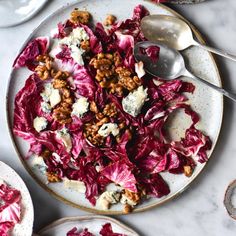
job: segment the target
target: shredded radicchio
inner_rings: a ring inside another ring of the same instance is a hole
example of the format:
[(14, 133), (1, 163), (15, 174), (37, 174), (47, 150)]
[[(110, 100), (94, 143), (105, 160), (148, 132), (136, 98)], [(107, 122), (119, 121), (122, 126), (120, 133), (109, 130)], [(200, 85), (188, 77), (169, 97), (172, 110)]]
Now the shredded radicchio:
[[(160, 198), (169, 194), (170, 188), (161, 173), (166, 172), (173, 174), (185, 174), (186, 167), (193, 171), (198, 162), (203, 163), (207, 161), (207, 151), (211, 149), (211, 143), (210, 138), (196, 128), (199, 118), (198, 114), (192, 110), (190, 106), (185, 103), (187, 100), (186, 93), (193, 93), (195, 88), (193, 84), (179, 80), (165, 82), (146, 74), (142, 78), (138, 78), (139, 90), (145, 94), (143, 103), (139, 114), (134, 117), (124, 110), (122, 100), (138, 90), (129, 91), (125, 88), (123, 93), (116, 93), (115, 89), (100, 81), (93, 61), (102, 53), (116, 56), (116, 63), (111, 66), (110, 70), (116, 71), (120, 68), (125, 68), (131, 78), (137, 78), (135, 71), (135, 62), (133, 51), (134, 44), (145, 40), (140, 25), (141, 19), (150, 13), (143, 6), (139, 5), (134, 10), (132, 18), (113, 24), (109, 29), (105, 29), (101, 23), (97, 23), (94, 29), (87, 25), (75, 24), (68, 20), (64, 23), (59, 23), (58, 28), (53, 40), (60, 40), (68, 37), (73, 30), (77, 28), (83, 29), (89, 37), (89, 51), (82, 54), (84, 65), (80, 65), (73, 59), (72, 50), (69, 45), (63, 44), (56, 48), (49, 48), (49, 38), (43, 37), (33, 39), (16, 59), (14, 64), (14, 68), (27, 67), (34, 72), (26, 81), (24, 86), (15, 97), (14, 124), (14, 133), (30, 143), (28, 157), (33, 158), (32, 154), (44, 156), (47, 176), (54, 175), (59, 182), (65, 178), (83, 182), (86, 188), (85, 196), (94, 206), (98, 197), (105, 191), (108, 184), (113, 183), (130, 192), (137, 193), (142, 189), (149, 195)], [(51, 83), (52, 77), (45, 81), (40, 79), (40, 75), (34, 68), (42, 65), (36, 60), (39, 55), (45, 55), (49, 54), (54, 57), (53, 66), (58, 70), (68, 71), (71, 75), (66, 79), (69, 92), (73, 97), (73, 110), (80, 98), (89, 104), (89, 108), (81, 115), (70, 114), (70, 122), (63, 124), (59, 122), (55, 117), (54, 111), (59, 107), (61, 103), (47, 112), (42, 109), (43, 98), (41, 95), (44, 91), (46, 83)], [(166, 134), (164, 127), (170, 114), (182, 108), (186, 114), (191, 117), (192, 123), (181, 140), (167, 141)], [(114, 116), (110, 116), (107, 123), (111, 124), (118, 129), (118, 133), (110, 131), (102, 137), (97, 128), (89, 139), (85, 132), (86, 127), (94, 128), (101, 116), (107, 104), (115, 105), (116, 112)], [(158, 60), (159, 48), (152, 47), (142, 50), (154, 61)], [(70, 140), (70, 147), (66, 146), (64, 141), (58, 138), (57, 132), (64, 128), (67, 130)], [(34, 126), (35, 117), (40, 117), (47, 121), (46, 125), (39, 133)], [(68, 235), (92, 235), (87, 231), (78, 234), (74, 228)], [(91, 142), (97, 134), (104, 141), (100, 144)], [(109, 232), (109, 226), (105, 226), (100, 235), (112, 235), (103, 232)], [(117, 75), (112, 82), (117, 82)]]
[(21, 195), (19, 191), (11, 187), (4, 183), (0, 185), (0, 202), (2, 202), (2, 204), (0, 204), (0, 235), (7, 236), (8, 236), (9, 231), (14, 228), (15, 224), (16, 224), (20, 221), (21, 209), (20, 203), (21, 199)]
[(152, 63), (156, 63), (158, 61), (159, 57), (160, 48), (157, 46), (150, 46), (146, 48), (144, 48), (140, 47), (139, 49), (141, 54), (146, 56), (150, 57), (150, 58), (152, 62)]
[[(112, 225), (109, 223), (107, 223), (103, 225), (101, 231), (100, 229), (99, 235), (104, 236), (127, 236), (127, 235), (119, 233), (117, 233), (113, 232)], [(70, 230), (67, 234), (67, 236), (95, 236), (95, 235), (89, 232), (87, 228), (80, 230), (78, 230), (75, 226), (74, 228)]]

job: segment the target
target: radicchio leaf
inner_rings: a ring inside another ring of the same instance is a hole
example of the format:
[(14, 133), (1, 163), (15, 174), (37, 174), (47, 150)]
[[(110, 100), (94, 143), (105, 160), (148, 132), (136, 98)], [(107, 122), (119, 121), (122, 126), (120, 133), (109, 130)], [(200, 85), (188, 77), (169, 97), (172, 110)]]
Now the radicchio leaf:
[(47, 37), (38, 37), (29, 42), (27, 45), (18, 56), (15, 60), (13, 66), (14, 68), (18, 68), (26, 66), (31, 70), (33, 70), (35, 67), (36, 57), (39, 55), (45, 54), (47, 52), (49, 45), (49, 38)]
[(115, 183), (118, 184), (124, 188), (129, 190), (133, 192), (137, 192), (136, 184), (136, 180), (134, 176), (127, 165), (126, 164), (119, 161), (118, 161), (104, 168), (101, 172), (101, 174)]

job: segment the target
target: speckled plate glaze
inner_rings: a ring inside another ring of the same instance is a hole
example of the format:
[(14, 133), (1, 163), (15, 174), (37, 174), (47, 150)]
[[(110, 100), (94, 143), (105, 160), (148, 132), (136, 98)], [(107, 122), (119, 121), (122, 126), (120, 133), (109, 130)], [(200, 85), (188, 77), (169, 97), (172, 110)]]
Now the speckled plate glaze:
[(96, 216), (91, 215), (91, 216), (70, 217), (64, 218), (63, 218), (52, 223), (41, 230), (39, 232), (36, 236), (65, 236), (68, 231), (75, 227), (79, 230), (81, 230), (87, 227), (89, 231), (95, 235), (99, 235), (99, 232), (104, 224), (109, 223), (112, 225), (113, 232), (125, 234), (128, 236), (140, 236), (137, 233), (122, 223), (112, 218), (98, 215)]
[(13, 236), (31, 236), (32, 232), (34, 217), (34, 213), (33, 206), (30, 194), (25, 184), (18, 174), (10, 167), (4, 163), (0, 161), (0, 179), (4, 180), (7, 184), (21, 192), (22, 199), (21, 202), (22, 211), (21, 216), (21, 221), (17, 224), (15, 226), (13, 230), (10, 235)]
[[(52, 194), (58, 199), (75, 207), (92, 212), (100, 214), (122, 214), (122, 210), (123, 206), (118, 204), (113, 206), (110, 210), (105, 211), (98, 205), (94, 207), (86, 200), (84, 195), (72, 190), (63, 188), (62, 183), (46, 185), (46, 179), (39, 171), (35, 171), (30, 162), (24, 159), (29, 147), (27, 143), (15, 136), (12, 132), (14, 101), (16, 93), (22, 88), (29, 73), (25, 68), (17, 70), (13, 69), (10, 78), (8, 90), (7, 109), (9, 128), (15, 148), (25, 167), (37, 182), (47, 191)], [(58, 22), (66, 19), (74, 8), (86, 9), (91, 12), (95, 21), (103, 21), (108, 13), (116, 15), (120, 20), (130, 17), (135, 6), (139, 4), (143, 5), (149, 10), (151, 14), (164, 14), (179, 17), (187, 21), (177, 13), (163, 5), (154, 3), (150, 1), (134, 0), (88, 0), (86, 1), (80, 1), (63, 7), (50, 16), (35, 29), (23, 46), (32, 38), (39, 36), (50, 35), (50, 30), (54, 28)], [(221, 95), (202, 84), (195, 82), (196, 89), (193, 95), (189, 95), (189, 102), (195, 111), (200, 114), (201, 120), (197, 127), (209, 135), (213, 143), (212, 149), (209, 153), (210, 156), (217, 141), (221, 126), (223, 113), (223, 99)], [(196, 47), (192, 47), (183, 52), (188, 68), (195, 74), (221, 87), (221, 81), (217, 67), (213, 58), (208, 52)], [(188, 178), (183, 175), (173, 175), (166, 173), (162, 174), (164, 178), (170, 186), (171, 192), (168, 196), (158, 199), (151, 198), (135, 208), (134, 212), (140, 212), (162, 204), (183, 192), (202, 170), (206, 164), (198, 164), (192, 176)], [(172, 139), (178, 139), (184, 135), (185, 130), (190, 124), (190, 119), (181, 112), (175, 113), (169, 121), (169, 125), (170, 135)], [(201, 43), (205, 43), (198, 31), (188, 22), (191, 26), (195, 36)]]

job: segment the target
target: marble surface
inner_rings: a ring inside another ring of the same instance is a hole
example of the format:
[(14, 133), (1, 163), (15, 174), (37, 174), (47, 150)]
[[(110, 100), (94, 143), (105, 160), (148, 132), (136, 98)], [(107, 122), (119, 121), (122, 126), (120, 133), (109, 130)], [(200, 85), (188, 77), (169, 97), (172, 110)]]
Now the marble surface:
[[(224, 192), (229, 182), (236, 178), (236, 147), (235, 143), (236, 135), (236, 105), (229, 100), (225, 100), (225, 114), (221, 134), (218, 143), (211, 159), (203, 172), (191, 186), (191, 187), (180, 196), (172, 201), (159, 207), (147, 212), (125, 216), (114, 217), (125, 223), (132, 227), (144, 236), (183, 236), (187, 235), (196, 236), (200, 235), (217, 236), (225, 235), (230, 236), (236, 235), (236, 222), (229, 217), (223, 205)], [(34, 229), (37, 231), (44, 226), (56, 219), (67, 216), (87, 215), (87, 213), (63, 204), (56, 200), (35, 183), (34, 181), (24, 169), (15, 152), (9, 136), (6, 123), (5, 104), (5, 98), (8, 78), (12, 63), (19, 49), (29, 34), (47, 15), (51, 13), (65, 2), (64, 0), (54, 0), (49, 2), (42, 11), (37, 14), (33, 19), (21, 25), (6, 29), (0, 29), (0, 40), (1, 50), (0, 63), (1, 79), (0, 92), (1, 96), (0, 103), (0, 160), (8, 164), (16, 170), (24, 180), (30, 191), (34, 203), (35, 211), (35, 218)], [(201, 31), (207, 40), (208, 44), (217, 48), (221, 48), (236, 54), (236, 28), (235, 24), (236, 0), (208, 0), (204, 3), (194, 5), (176, 6), (171, 6), (188, 19)], [(228, 60), (217, 57), (217, 60), (223, 81), (224, 87), (236, 91), (236, 68), (235, 63)]]

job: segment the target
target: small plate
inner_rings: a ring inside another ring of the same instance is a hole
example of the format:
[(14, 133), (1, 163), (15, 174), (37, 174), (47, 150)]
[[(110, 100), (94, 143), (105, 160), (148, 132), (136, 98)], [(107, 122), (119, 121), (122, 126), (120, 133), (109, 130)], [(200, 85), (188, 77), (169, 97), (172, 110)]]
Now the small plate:
[(21, 221), (17, 224), (15, 226), (11, 234), (11, 236), (29, 236), (33, 233), (32, 232), (34, 217), (34, 213), (33, 206), (30, 194), (25, 184), (19, 175), (10, 167), (4, 163), (0, 161), (0, 179), (4, 180), (7, 184), (16, 189), (20, 191), (22, 197), (21, 204), (22, 210), (21, 217)]
[(112, 225), (113, 232), (125, 234), (128, 236), (140, 236), (140, 235), (122, 223), (112, 218), (104, 216), (99, 216), (91, 215), (91, 216), (69, 217), (63, 218), (52, 223), (41, 230), (39, 232), (36, 236), (65, 236), (68, 231), (75, 227), (76, 227), (80, 230), (81, 229), (88, 228), (88, 230), (92, 233), (96, 235), (98, 235), (99, 232), (104, 224), (109, 223)]
[(1, 0), (0, 3), (0, 16), (1, 14), (0, 28), (3, 27), (9, 27), (17, 25), (24, 22), (28, 20), (36, 14), (44, 5), (47, 1), (48, 0), (26, 0), (22, 1), (8, 0)]

